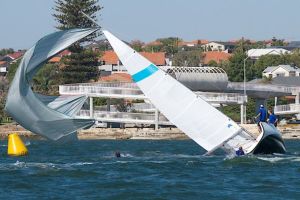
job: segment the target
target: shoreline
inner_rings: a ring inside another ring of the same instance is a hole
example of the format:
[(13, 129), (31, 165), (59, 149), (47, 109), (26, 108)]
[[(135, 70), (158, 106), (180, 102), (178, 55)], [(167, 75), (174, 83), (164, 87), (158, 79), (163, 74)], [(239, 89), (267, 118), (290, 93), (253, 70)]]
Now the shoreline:
[[(78, 133), (78, 139), (81, 140), (125, 140), (129, 139), (134, 140), (186, 140), (191, 138), (187, 136), (177, 128), (161, 128), (157, 131), (152, 128), (127, 128), (123, 129), (117, 128), (92, 128), (85, 130), (80, 130)], [(30, 132), (19, 126), (10, 124), (6, 125), (0, 125), (0, 140), (6, 140), (9, 133), (17, 133), (21, 136), (32, 139), (45, 139), (40, 136), (34, 134)], [(278, 128), (282, 134), (283, 139), (295, 139), (300, 140), (300, 125), (287, 125), (283, 126), (279, 126)], [(258, 137), (259, 133), (256, 124), (247, 124), (241, 126)]]

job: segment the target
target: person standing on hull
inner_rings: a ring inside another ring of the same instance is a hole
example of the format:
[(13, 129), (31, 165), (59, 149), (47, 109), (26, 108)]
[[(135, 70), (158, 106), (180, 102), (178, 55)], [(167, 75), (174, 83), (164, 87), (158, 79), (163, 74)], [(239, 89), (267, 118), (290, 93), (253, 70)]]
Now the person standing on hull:
[(269, 124), (273, 124), (276, 128), (277, 127), (278, 119), (277, 117), (271, 109), (268, 110), (269, 117), (267, 121)]
[(259, 113), (258, 114), (255, 118), (257, 119), (258, 117), (258, 125), (259, 123), (260, 122), (266, 122), (267, 114), (267, 112), (265, 108), (264, 109), (264, 105), (260, 105)]
[(257, 124), (259, 128), (260, 133), (261, 131), (260, 122), (266, 122), (267, 116), (267, 112), (265, 108), (264, 109), (264, 105), (260, 105), (259, 113), (258, 114), (255, 118), (257, 119), (258, 118)]

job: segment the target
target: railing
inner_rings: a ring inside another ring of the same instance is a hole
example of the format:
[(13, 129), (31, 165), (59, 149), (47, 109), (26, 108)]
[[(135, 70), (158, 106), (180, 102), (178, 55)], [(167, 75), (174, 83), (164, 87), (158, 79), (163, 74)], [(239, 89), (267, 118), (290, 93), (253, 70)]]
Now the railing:
[(93, 85), (86, 84), (82, 85), (63, 85), (59, 86), (59, 93), (63, 95), (85, 95), (90, 96), (115, 97), (119, 97), (124, 96), (121, 98), (138, 98), (143, 99), (145, 98), (141, 90), (140, 90), (132, 85), (128, 85), (124, 84), (122, 87), (118, 87), (117, 84), (114, 88), (114, 84), (103, 84), (99, 85), (97, 84)]
[[(246, 83), (246, 90), (263, 91), (279, 92), (292, 94), (295, 93), (300, 92), (300, 88), (299, 87), (287, 86), (281, 85), (277, 85), (258, 83)], [(232, 82), (228, 84), (228, 88), (230, 89), (237, 90), (243, 90), (244, 88), (244, 83), (242, 83)]]
[[(94, 111), (93, 116), (94, 119), (98, 121), (107, 122), (114, 122), (133, 123), (151, 124), (155, 124), (155, 116), (154, 114), (140, 113), (117, 112), (98, 111)], [(80, 110), (78, 114), (77, 115), (78, 118), (90, 118), (90, 111), (88, 110)], [(166, 125), (170, 125), (171, 123), (161, 114), (160, 113), (158, 123), (161, 124)]]
[(274, 111), (275, 114), (277, 115), (292, 114), (299, 114), (300, 112), (300, 104), (289, 104), (285, 105), (279, 105), (275, 106)]
[[(132, 110), (143, 112), (154, 112), (156, 108), (155, 107), (155, 106), (149, 103), (133, 103), (130, 108)], [(107, 105), (102, 105), (104, 106), (95, 106), (94, 109), (96, 111), (108, 111), (107, 109)], [(117, 112), (117, 109), (115, 105), (110, 105), (110, 107), (109, 111), (112, 112)]]
[[(95, 97), (101, 97), (122, 98), (127, 98), (146, 99), (143, 93), (137, 86), (135, 83), (95, 83), (89, 84), (91, 83), (85, 84), (77, 84), (63, 85), (59, 86), (59, 91), (61, 95), (85, 95)], [(247, 97), (241, 94), (233, 93), (216, 93), (196, 92), (196, 94), (200, 96), (205, 100), (212, 103), (237, 104), (241, 104), (247, 101)]]
[(241, 95), (243, 94), (231, 93), (212, 93), (196, 92), (196, 94), (197, 94), (206, 101), (207, 101), (211, 103), (220, 103), (229, 104), (233, 103), (238, 104), (242, 104), (245, 102), (247, 102), (247, 96)]

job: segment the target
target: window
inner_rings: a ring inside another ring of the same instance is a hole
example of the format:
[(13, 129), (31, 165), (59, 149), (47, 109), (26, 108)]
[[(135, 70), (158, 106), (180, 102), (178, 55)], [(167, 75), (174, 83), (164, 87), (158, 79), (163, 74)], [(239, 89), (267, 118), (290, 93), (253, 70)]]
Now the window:
[(278, 73), (277, 72), (276, 77), (284, 77), (286, 75), (283, 73)]
[(294, 71), (290, 71), (289, 74), (289, 76), (293, 77), (296, 76), (296, 72)]

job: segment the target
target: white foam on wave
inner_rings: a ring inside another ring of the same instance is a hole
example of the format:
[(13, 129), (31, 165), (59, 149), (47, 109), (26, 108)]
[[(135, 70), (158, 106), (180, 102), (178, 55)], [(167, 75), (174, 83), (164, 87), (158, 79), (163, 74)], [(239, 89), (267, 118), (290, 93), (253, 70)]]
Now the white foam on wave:
[(121, 157), (130, 157), (128, 158), (133, 157), (135, 157), (131, 154), (127, 153), (121, 153)]
[(53, 163), (47, 162), (43, 163), (39, 162), (24, 162), (16, 161), (16, 162), (12, 164), (8, 164), (8, 165), (12, 165), (18, 168), (32, 168), (49, 169), (65, 169), (70, 168), (75, 166), (79, 166), (90, 165), (95, 164), (91, 162), (84, 162), (66, 163)]
[(258, 159), (269, 162), (274, 163), (285, 161), (292, 162), (300, 162), (300, 157), (296, 156), (289, 156), (285, 157), (257, 157)]

